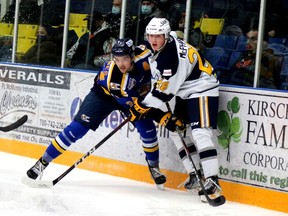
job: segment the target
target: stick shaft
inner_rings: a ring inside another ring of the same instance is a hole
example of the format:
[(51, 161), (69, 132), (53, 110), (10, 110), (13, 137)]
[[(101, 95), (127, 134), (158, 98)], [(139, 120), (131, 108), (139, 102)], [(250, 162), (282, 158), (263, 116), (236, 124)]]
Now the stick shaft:
[(130, 117), (128, 117), (119, 125), (112, 131), (106, 136), (98, 143), (93, 147), (84, 155), (77, 161), (71, 166), (63, 173), (60, 176), (53, 180), (53, 185), (57, 184), (57, 183), (69, 173), (81, 163), (97, 149), (104, 143), (113, 135), (119, 130), (127, 123), (130, 121)]

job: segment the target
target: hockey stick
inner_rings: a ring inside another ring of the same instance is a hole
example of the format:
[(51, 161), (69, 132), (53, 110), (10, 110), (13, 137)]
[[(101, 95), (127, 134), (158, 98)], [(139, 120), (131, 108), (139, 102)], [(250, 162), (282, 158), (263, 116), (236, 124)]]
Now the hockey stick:
[(129, 122), (131, 117), (130, 116), (127, 118), (119, 125), (112, 131), (106, 136), (97, 144), (93, 147), (84, 155), (77, 161), (64, 172), (62, 174), (52, 181), (48, 181), (36, 180), (31, 179), (27, 177), (26, 176), (22, 178), (22, 183), (29, 185), (32, 187), (39, 187), (50, 188), (57, 184), (60, 181), (69, 173), (81, 163), (97, 149), (104, 143), (113, 135), (119, 130), (127, 123)]
[[(211, 199), (207, 193), (207, 192), (205, 189), (205, 187), (202, 181), (201, 182), (201, 177), (199, 173), (197, 172), (195, 172), (197, 179), (203, 192), (206, 199), (209, 204), (210, 205), (214, 207), (218, 206), (223, 205), (226, 201), (225, 197), (222, 195), (214, 199)], [(191, 156), (188, 148), (186, 144), (185, 140), (178, 127), (176, 127), (176, 130), (180, 138), (187, 156), (195, 171), (197, 170), (197, 168)], [(167, 102), (166, 104), (168, 111), (172, 113), (170, 105)]]
[(7, 132), (8, 132), (17, 128), (24, 124), (28, 119), (28, 117), (29, 116), (25, 115), (23, 116), (15, 122), (7, 126), (1, 127), (0, 126), (0, 131)]

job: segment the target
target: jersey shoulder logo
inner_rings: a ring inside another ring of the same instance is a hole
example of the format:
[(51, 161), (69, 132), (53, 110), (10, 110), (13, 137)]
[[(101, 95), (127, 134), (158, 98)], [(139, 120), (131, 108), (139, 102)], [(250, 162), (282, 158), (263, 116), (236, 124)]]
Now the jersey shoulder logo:
[(145, 60), (142, 64), (144, 71), (149, 71), (150, 70), (150, 66), (148, 62), (146, 61)]
[(156, 83), (156, 89), (160, 90), (161, 91), (165, 91), (167, 89), (169, 85), (169, 81), (165, 79), (161, 79), (160, 81), (159, 79)]

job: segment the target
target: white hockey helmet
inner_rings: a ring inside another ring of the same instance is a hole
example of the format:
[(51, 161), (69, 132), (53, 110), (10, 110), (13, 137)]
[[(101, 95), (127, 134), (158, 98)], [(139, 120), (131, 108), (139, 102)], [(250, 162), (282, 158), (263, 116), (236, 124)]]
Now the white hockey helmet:
[(170, 31), (171, 33), (171, 28), (169, 22), (166, 18), (153, 18), (148, 24), (146, 27), (146, 34), (164, 34), (166, 39), (170, 38), (169, 37)]

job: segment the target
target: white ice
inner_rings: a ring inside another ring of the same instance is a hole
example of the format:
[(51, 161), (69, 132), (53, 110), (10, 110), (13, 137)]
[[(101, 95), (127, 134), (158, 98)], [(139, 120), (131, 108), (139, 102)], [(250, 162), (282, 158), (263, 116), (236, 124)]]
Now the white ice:
[[(207, 204), (200, 202), (197, 196), (187, 192), (165, 188), (164, 191), (157, 190), (155, 186), (150, 184), (84, 170), (76, 168), (71, 172), (52, 188), (48, 189), (42, 188), (31, 188), (21, 183), (21, 179), (27, 170), (34, 164), (36, 160), (31, 158), (23, 157), (17, 155), (0, 152), (0, 212), (1, 216), (67, 216), (156, 216), (251, 216), (287, 216), (287, 214), (247, 205), (240, 204), (228, 201), (225, 205), (218, 207), (212, 207)], [(68, 167), (51, 163), (45, 171), (43, 179), (49, 180), (53, 180), (68, 168)]]

